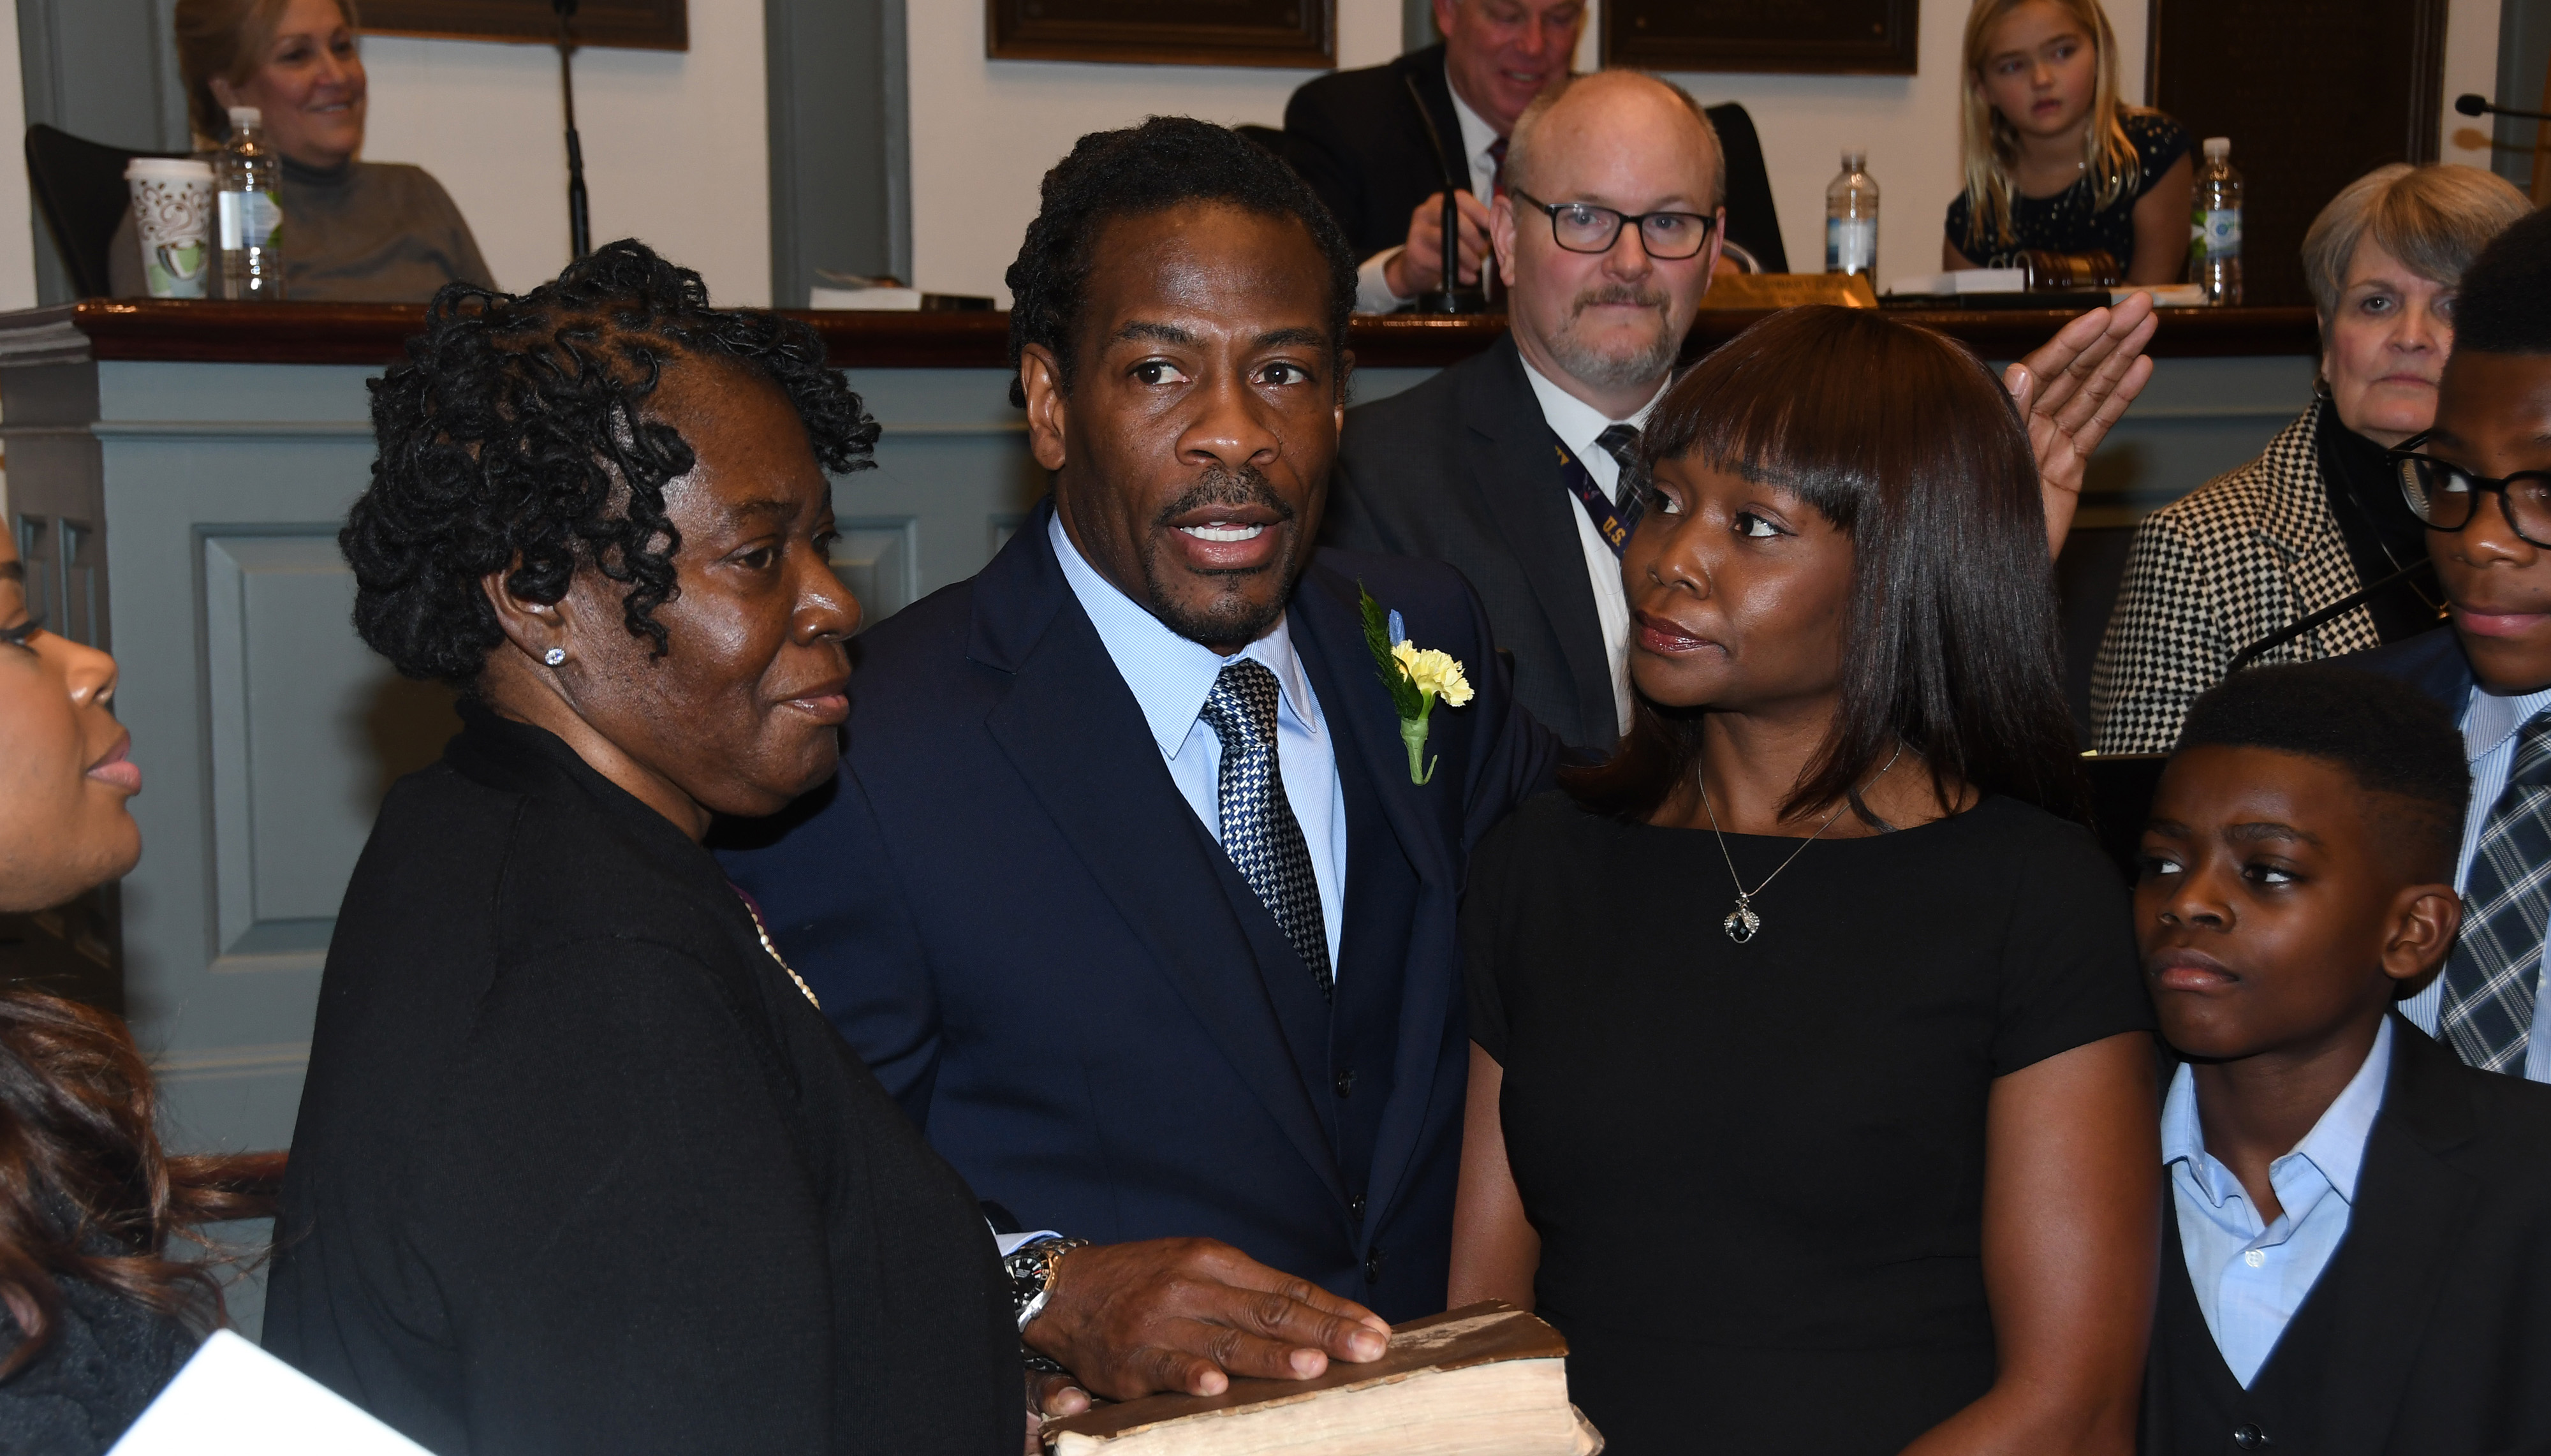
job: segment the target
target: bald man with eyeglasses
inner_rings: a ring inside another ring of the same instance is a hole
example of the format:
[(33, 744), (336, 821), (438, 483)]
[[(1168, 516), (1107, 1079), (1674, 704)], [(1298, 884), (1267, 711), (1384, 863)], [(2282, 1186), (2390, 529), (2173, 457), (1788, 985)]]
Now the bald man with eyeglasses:
[[(1410, 390), (1348, 411), (1323, 538), (1338, 547), (1447, 561), (1461, 570), (1483, 600), (1498, 647), (1513, 657), (1517, 699), (1582, 758), (1608, 755), (1632, 713), (1625, 658), (1629, 616), (1620, 554), (1644, 507), (1639, 432), (1669, 386), (1723, 244), (1725, 167), (1718, 139), (1701, 107), (1677, 85), (1636, 72), (1608, 71), (1566, 80), (1537, 98), (1515, 123), (1489, 227), (1512, 325), (1505, 340)], [(2048, 499), (2051, 541), (2068, 529), (2087, 458), (2149, 377), (2150, 303), (2142, 298), (2083, 316), (2009, 371), (2006, 381), (2026, 409)]]

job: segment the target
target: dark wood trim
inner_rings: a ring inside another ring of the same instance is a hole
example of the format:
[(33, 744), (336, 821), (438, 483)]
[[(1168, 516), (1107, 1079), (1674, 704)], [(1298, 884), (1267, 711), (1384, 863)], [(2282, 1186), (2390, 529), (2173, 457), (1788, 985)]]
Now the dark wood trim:
[[(557, 38), (555, 12), (548, 0), (362, 0), (361, 16), (366, 33), (527, 44), (553, 44)], [(687, 51), (687, 0), (581, 0), (569, 30), (577, 47)]]
[(1325, 69), (1335, 65), (1335, 0), (1292, 0), (1294, 19), (1286, 25), (1142, 20), (1064, 20), (1038, 14), (1044, 7), (1029, 0), (985, 0), (987, 56), (992, 58)]
[[(1677, 0), (1608, 0), (1601, 10), (1599, 47), (1603, 65), (1670, 71), (1840, 74), (1915, 74), (1918, 68), (1919, 0), (1885, 0), (1884, 33), (1868, 38), (1839, 36), (1814, 18), (1806, 18), (1794, 34), (1774, 39), (1757, 36), (1712, 36), (1656, 38), (1644, 33), (1645, 12), (1690, 8)], [(1757, 5), (1749, 8), (1757, 18), (1783, 14), (1778, 5)]]
[[(189, 300), (85, 300), (75, 305), (0, 316), (0, 364), (53, 362), (76, 355), (82, 337), (92, 359), (190, 362), (383, 364), (403, 358), (403, 342), (424, 327), (420, 305), (296, 303), (247, 304)], [(821, 334), (835, 363), (849, 368), (1000, 368), (1007, 364), (1008, 315), (1001, 313), (793, 313)], [(2164, 310), (2151, 353), (2158, 358), (2314, 355), (2319, 350), (2315, 318), (2307, 307)], [(1396, 316), (1356, 319), (1349, 338), (1360, 364), (1369, 367), (1439, 367), (1475, 355), (1503, 333), (1504, 318)], [(1890, 311), (1890, 316), (1941, 330), (1992, 360), (2016, 359), (2046, 340), (2071, 316), (2060, 310)], [(1766, 315), (1757, 309), (1702, 311), (1690, 335), (1694, 352), (1710, 349)]]

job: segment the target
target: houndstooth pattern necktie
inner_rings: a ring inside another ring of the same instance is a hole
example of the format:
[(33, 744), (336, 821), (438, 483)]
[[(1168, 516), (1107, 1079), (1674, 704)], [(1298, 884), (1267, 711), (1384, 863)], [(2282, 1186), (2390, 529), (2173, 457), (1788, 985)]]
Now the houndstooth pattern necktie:
[(1648, 474), (1640, 452), (1641, 435), (1637, 427), (1626, 424), (1612, 424), (1598, 436), (1596, 442), (1619, 465), (1619, 476), (1615, 491), (1615, 506), (1620, 525), (1625, 532), (1634, 531), (1643, 511)]
[(1326, 997), (1331, 991), (1332, 978), (1322, 906), (1305, 838), (1284, 791), (1278, 763), (1277, 728), (1278, 681), (1271, 670), (1252, 659), (1225, 666), (1198, 715), (1222, 741), (1217, 796), (1222, 843), (1236, 868), (1279, 925)]
[(2551, 709), (2528, 720), (2518, 732), (2513, 767), (2505, 787), (2486, 820), (2463, 895), (2467, 915), (2444, 974), (2439, 1025), (2447, 1041), (2468, 1064), (2490, 1071), (2521, 1075), (2536, 1001), (2546, 920), (2551, 918)]

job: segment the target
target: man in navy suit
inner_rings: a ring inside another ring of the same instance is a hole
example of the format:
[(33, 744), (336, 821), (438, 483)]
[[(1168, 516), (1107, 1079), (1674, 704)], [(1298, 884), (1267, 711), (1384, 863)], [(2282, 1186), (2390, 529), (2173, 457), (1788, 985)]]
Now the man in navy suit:
[[(1334, 221), (1283, 164), (1228, 131), (1159, 117), (1134, 130), (1086, 136), (1044, 181), (1044, 205), (1010, 273), (1015, 389), (1054, 490), (981, 574), (900, 612), (860, 639), (848, 751), (836, 783), (726, 860), (835, 1022), (982, 1198), (1020, 1223), (1096, 1242), (1065, 1253), (1024, 1336), (1101, 1395), (1222, 1390), (1225, 1372), (1297, 1377), (1381, 1352), (1365, 1306), (1399, 1319), (1443, 1306), (1467, 1061), (1455, 915), (1468, 850), (1515, 802), (1549, 782), (1558, 744), (1516, 706), (1479, 602), (1448, 566), (1314, 549), (1343, 404), (1355, 262)], [(1477, 695), (1434, 704), (1419, 777), (1358, 616), (1364, 591), (1396, 615), (1408, 640), (1461, 661)]]

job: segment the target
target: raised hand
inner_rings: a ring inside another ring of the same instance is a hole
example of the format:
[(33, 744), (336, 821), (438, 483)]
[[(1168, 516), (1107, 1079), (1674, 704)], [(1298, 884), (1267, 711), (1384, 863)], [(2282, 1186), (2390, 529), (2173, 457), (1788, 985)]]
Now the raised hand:
[[(1073, 1248), (1057, 1264), (1049, 1301), (1024, 1333), (1028, 1344), (1071, 1369), (1080, 1390), (1117, 1401), (1168, 1391), (1210, 1397), (1227, 1389), (1230, 1375), (1306, 1380), (1323, 1374), (1332, 1358), (1361, 1363), (1378, 1359), (1387, 1349), (1388, 1326), (1370, 1310), (1255, 1261), (1218, 1240), (1186, 1238)], [(1045, 1410), (1061, 1415), (1085, 1404), (1067, 1387), (1050, 1385), (1039, 1393)]]
[(2150, 378), (2154, 364), (2143, 352), (2157, 327), (2151, 296), (2138, 292), (2112, 307), (2092, 310), (2070, 322), (2048, 342), (2006, 370), (2003, 382), (2024, 414), (2039, 472), (2047, 522), (2050, 561), (2060, 554), (2078, 509), (2087, 461)]

